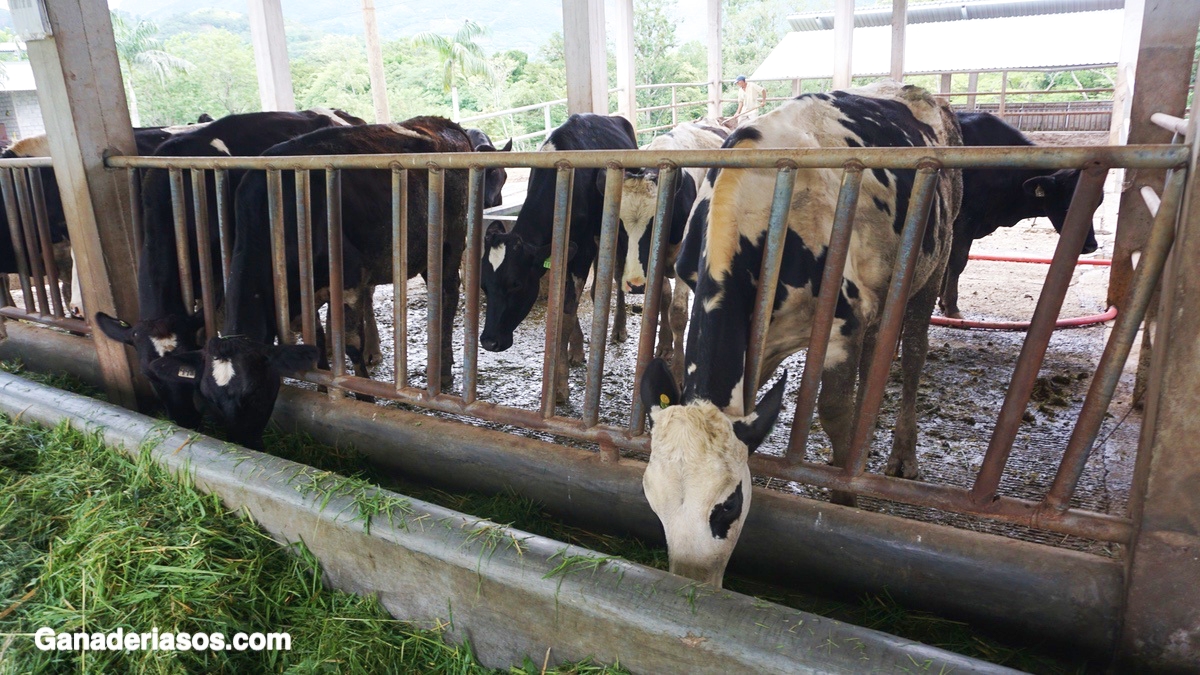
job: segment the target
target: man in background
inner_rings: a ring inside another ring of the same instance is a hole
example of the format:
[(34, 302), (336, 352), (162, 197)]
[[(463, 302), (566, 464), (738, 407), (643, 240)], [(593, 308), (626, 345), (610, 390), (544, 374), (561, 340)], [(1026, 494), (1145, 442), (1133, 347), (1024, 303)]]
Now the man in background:
[(738, 75), (734, 83), (739, 87), (738, 96), (738, 107), (734, 116), (738, 121), (739, 125), (757, 118), (760, 110), (766, 104), (766, 92), (764, 88), (752, 82), (748, 82), (744, 75)]

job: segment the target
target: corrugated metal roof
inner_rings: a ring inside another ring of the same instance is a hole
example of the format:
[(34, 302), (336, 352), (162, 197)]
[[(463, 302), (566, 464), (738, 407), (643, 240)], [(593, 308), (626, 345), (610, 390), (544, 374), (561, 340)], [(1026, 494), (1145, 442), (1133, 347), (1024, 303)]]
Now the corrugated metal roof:
[[(1050, 69), (1112, 65), (1118, 61), (1123, 27), (1123, 9), (1082, 13), (985, 19), (909, 26), (906, 35), (905, 72), (910, 74), (1018, 69)], [(788, 33), (749, 79), (758, 80), (832, 77), (834, 56), (833, 31), (800, 31)], [(852, 69), (855, 76), (881, 75), (890, 72), (890, 25), (857, 29), (853, 33)]]
[[(911, 5), (907, 9), (907, 25), (978, 19), (1047, 15), (1123, 9), (1125, 0), (987, 0), (977, 1), (970, 0), (963, 2)], [(833, 26), (833, 12), (814, 12), (789, 16), (788, 19), (794, 31), (810, 31), (831, 30)], [(855, 28), (886, 26), (891, 24), (891, 7), (861, 9), (855, 12)]]

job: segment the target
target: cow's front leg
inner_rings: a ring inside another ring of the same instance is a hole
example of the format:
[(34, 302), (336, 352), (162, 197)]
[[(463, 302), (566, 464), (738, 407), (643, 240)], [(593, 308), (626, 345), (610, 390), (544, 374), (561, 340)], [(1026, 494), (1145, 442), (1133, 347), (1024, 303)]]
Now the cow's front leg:
[[(859, 368), (859, 358), (862, 351), (862, 332), (857, 332), (840, 339), (841, 348), (836, 344), (830, 344), (828, 353), (832, 355), (842, 353), (847, 356), (843, 361), (831, 363), (827, 357), (822, 377), (818, 405), (818, 412), (821, 425), (830, 440), (832, 448), (831, 466), (844, 467), (848, 460), (850, 442), (853, 430), (854, 413), (856, 408), (855, 383)], [(856, 503), (853, 493), (834, 491), (831, 495), (831, 502), (853, 507)], [(835, 327), (834, 336), (839, 334)]]
[(627, 320), (627, 310), (623, 279), (625, 259), (621, 256), (614, 267), (614, 279), (616, 299), (616, 311), (611, 332), (611, 339), (613, 343), (623, 343), (628, 339)]
[(680, 277), (674, 280), (674, 286), (670, 311), (670, 320), (673, 338), (673, 353), (671, 361), (671, 369), (677, 383), (682, 386), (684, 375), (685, 352), (684, 341), (688, 319), (688, 302), (690, 290)]
[(440, 382), (443, 390), (450, 390), (454, 385), (453, 367), (454, 363), (454, 349), (453, 342), (454, 320), (460, 299), (460, 267), (458, 263), (462, 256), (462, 251), (450, 251), (448, 246), (444, 256), (443, 267), (444, 273), (442, 294), (441, 339), (441, 363)]
[(669, 362), (673, 360), (674, 346), (673, 327), (670, 322), (672, 297), (669, 279), (663, 279), (660, 295), (659, 317), (658, 324), (658, 336), (655, 356), (663, 359)]
[(365, 343), (363, 359), (368, 369), (372, 369), (381, 363), (383, 359), (378, 325), (373, 302), (375, 286), (367, 286), (364, 299), (363, 314)]

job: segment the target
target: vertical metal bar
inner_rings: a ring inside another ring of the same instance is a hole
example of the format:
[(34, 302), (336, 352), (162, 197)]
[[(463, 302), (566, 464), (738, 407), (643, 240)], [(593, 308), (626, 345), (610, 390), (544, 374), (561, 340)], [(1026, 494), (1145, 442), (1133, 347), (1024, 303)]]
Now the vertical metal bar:
[[(344, 269), (342, 237), (341, 170), (326, 167), (326, 190), (329, 268), (329, 307), (328, 314), (332, 346), (331, 370), (335, 377), (344, 376), (346, 371), (345, 358), (346, 350), (344, 312)], [(331, 387), (330, 392), (331, 396), (341, 396)]]
[(1059, 469), (1045, 500), (1046, 504), (1055, 509), (1066, 509), (1083, 472), (1140, 326), (1150, 304), (1175, 238), (1175, 224), (1187, 177), (1187, 171), (1177, 170), (1169, 174), (1160, 206), (1134, 274), (1134, 280), (1123, 310), (1118, 317), (1091, 383)]
[(272, 248), (272, 269), (276, 303), (275, 307), (278, 336), (281, 344), (293, 344), (290, 327), (290, 306), (287, 282), (286, 253), (286, 244), (284, 228), (284, 212), (281, 170), (277, 169), (267, 169), (268, 207)]
[(140, 255), (143, 247), (144, 237), (141, 201), (141, 169), (131, 168), (126, 171), (130, 198), (130, 209), (135, 249), (134, 264), (140, 264)]
[(392, 172), (392, 182), (393, 268), (393, 317), (394, 337), (393, 341), (395, 369), (394, 378), (395, 387), (398, 392), (407, 386), (407, 310), (408, 248), (408, 171), (394, 166)]
[(483, 232), (483, 192), (485, 185), (486, 169), (478, 166), (472, 166), (469, 173), (468, 213), (466, 243), (466, 272), (464, 281), (466, 292), (464, 324), (464, 341), (463, 364), (464, 377), (463, 398), (468, 405), (477, 399), (477, 384), (481, 261)]
[(788, 223), (787, 222), (796, 175), (796, 167), (784, 165), (778, 169), (756, 293), (754, 309), (752, 313), (743, 380), (743, 410), (747, 413), (753, 410), (760, 380), (766, 342), (773, 310)]
[(672, 126), (677, 126), (678, 124), (677, 90), (675, 85), (672, 85), (670, 89), (671, 93), (671, 104)]
[(816, 306), (810, 338), (786, 455), (789, 460), (797, 462), (804, 460), (806, 445), (819, 391), (819, 387), (832, 329), (837, 302), (839, 298), (862, 179), (863, 166), (856, 161), (845, 166), (823, 273), (820, 283), (821, 292), (816, 299)]
[(217, 207), (218, 231), (221, 252), (222, 276), (226, 294), (229, 290), (229, 280), (234, 236), (233, 231), (233, 221), (230, 207), (231, 203), (228, 169), (215, 169), (216, 203)]
[(177, 261), (180, 284), (180, 290), (186, 312), (189, 316), (194, 313), (195, 305), (195, 299), (190, 266), (189, 239), (187, 225), (187, 218), (185, 202), (185, 191), (181, 168), (169, 168), (169, 175)]
[(317, 318), (314, 292), (314, 269), (312, 231), (311, 192), (311, 171), (298, 169), (294, 173), (297, 234), (297, 250), (301, 316), (301, 332), (303, 343), (316, 346), (316, 334)]
[(428, 174), (427, 296), (427, 356), (426, 381), (428, 396), (435, 397), (441, 393), (441, 378), (443, 327), (443, 288), (444, 186), (445, 172), (430, 163)]
[(204, 324), (207, 337), (217, 336), (215, 280), (213, 270), (209, 214), (207, 194), (206, 171), (198, 169), (190, 170), (193, 198), (193, 210), (196, 227), (196, 249), (199, 265)]
[(554, 415), (556, 396), (556, 375), (559, 361), (565, 298), (565, 285), (568, 279), (567, 258), (571, 219), (570, 215), (574, 173), (569, 162), (558, 162), (557, 169), (550, 263), (551, 277), (547, 307), (545, 345), (541, 399), (543, 418), (549, 419)]
[(679, 169), (671, 165), (661, 165), (659, 170), (657, 203), (650, 247), (647, 274), (635, 369), (631, 410), (628, 428), (633, 436), (644, 432), (645, 413), (639, 393), (642, 375), (654, 352), (658, 328), (659, 313), (661, 309), (661, 291), (665, 280), (664, 276), (667, 242), (673, 216), (673, 209)]
[(46, 289), (45, 271), (31, 206), (31, 199), (29, 188), (28, 173), (31, 169), (17, 169), (17, 175), (16, 193), (29, 260), (35, 296), (38, 301), (38, 311), (43, 314), (51, 314)]
[(617, 240), (623, 188), (624, 170), (619, 165), (611, 164), (606, 169), (606, 187), (603, 205), (601, 231), (594, 285), (594, 301), (587, 378), (585, 388), (583, 420), (584, 426), (590, 428), (598, 423), (600, 398), (603, 380), (614, 271), (617, 252)]
[(66, 315), (61, 293), (59, 271), (54, 255), (52, 239), (44, 196), (44, 189), (41, 177), (41, 169), (35, 169), (30, 172), (32, 195), (32, 202), (36, 228), (50, 289), (50, 298), (54, 315), (65, 319)]
[(1101, 193), (1108, 168), (1092, 164), (1082, 172), (1063, 226), (1055, 252), (999, 416), (979, 473), (970, 493), (973, 503), (980, 504), (991, 501), (999, 484), (1019, 426), (1029, 400), (1060, 310), (1073, 275), (1074, 269)]
[(550, 105), (547, 104), (543, 109), (544, 115), (544, 125), (545, 135), (547, 139), (550, 134), (552, 128), (552, 124), (551, 113)]
[(894, 266), (888, 293), (881, 316), (875, 349), (870, 365), (864, 391), (858, 393), (859, 405), (846, 463), (843, 467), (849, 475), (860, 475), (865, 468), (868, 446), (873, 433), (883, 397), (889, 370), (895, 353), (907, 307), (911, 284), (937, 186), (939, 169), (936, 164), (922, 163), (915, 177), (897, 259)]
[(16, 197), (16, 191), (12, 171), (8, 169), (0, 169), (0, 191), (2, 191), (9, 225), (10, 236), (16, 259), (19, 279), (25, 306), (25, 313), (32, 313), (36, 311), (30, 282), (28, 260), (25, 254), (26, 250)]

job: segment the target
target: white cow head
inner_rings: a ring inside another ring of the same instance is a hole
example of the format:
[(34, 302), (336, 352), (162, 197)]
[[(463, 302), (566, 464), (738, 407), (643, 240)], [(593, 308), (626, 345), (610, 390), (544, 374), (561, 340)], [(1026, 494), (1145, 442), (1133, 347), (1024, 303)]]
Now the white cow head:
[(646, 286), (647, 274), (645, 269), (648, 264), (651, 231), (657, 208), (658, 192), (658, 171), (654, 169), (641, 169), (634, 171), (626, 171), (624, 179), (620, 212), (620, 222), (627, 238), (627, 243), (622, 281), (622, 291), (633, 292)]
[(731, 419), (713, 404), (702, 400), (680, 405), (679, 391), (667, 364), (659, 358), (649, 363), (642, 379), (640, 395), (652, 421), (650, 459), (643, 477), (643, 489), (650, 505), (662, 522), (667, 540), (670, 571), (721, 588), (723, 573), (742, 529), (752, 496), (748, 458), (773, 428), (780, 411), (786, 379), (786, 372), (757, 405), (754, 412), (746, 417)]

